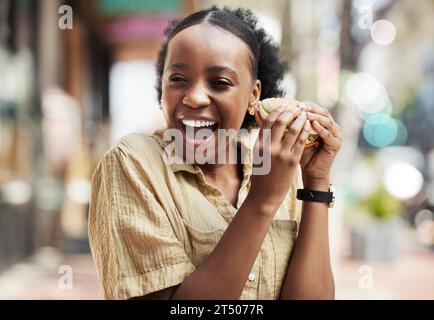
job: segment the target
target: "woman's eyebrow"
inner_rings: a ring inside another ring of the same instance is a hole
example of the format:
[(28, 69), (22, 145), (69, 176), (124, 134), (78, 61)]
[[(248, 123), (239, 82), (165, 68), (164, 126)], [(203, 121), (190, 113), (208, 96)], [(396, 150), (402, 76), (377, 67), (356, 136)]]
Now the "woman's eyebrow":
[(226, 66), (216, 65), (218, 66), (214, 66), (207, 68), (207, 72), (211, 73), (222, 72), (222, 71), (227, 72), (233, 75), (234, 77), (238, 78), (238, 76), (237, 72), (233, 69), (227, 66)]
[(191, 68), (186, 64), (180, 63), (175, 63), (173, 64), (172, 64), (165, 69), (167, 70), (172, 68), (179, 69), (183, 70)]
[[(233, 69), (227, 66), (219, 65), (215, 65), (217, 66), (212, 66), (207, 68), (206, 71), (208, 73), (227, 72), (231, 74), (236, 78), (238, 79), (238, 73)], [(178, 69), (183, 70), (190, 69), (190, 66), (186, 64), (182, 63), (174, 63), (169, 66), (168, 66), (166, 70), (171, 69)]]

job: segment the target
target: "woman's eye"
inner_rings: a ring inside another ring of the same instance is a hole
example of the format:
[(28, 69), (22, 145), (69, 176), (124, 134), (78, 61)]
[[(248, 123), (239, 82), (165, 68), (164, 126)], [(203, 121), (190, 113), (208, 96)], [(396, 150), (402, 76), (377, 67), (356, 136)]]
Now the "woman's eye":
[(213, 81), (213, 84), (219, 86), (232, 86), (232, 83), (229, 81), (225, 79), (217, 79)]
[(172, 82), (179, 82), (186, 81), (186, 79), (180, 76), (173, 76), (169, 78), (169, 81)]

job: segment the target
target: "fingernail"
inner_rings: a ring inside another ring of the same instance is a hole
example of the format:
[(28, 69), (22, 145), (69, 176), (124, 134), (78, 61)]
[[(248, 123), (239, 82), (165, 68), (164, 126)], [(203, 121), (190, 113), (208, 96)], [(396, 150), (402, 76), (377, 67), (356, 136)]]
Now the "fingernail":
[(303, 119), (307, 117), (307, 116), (306, 112), (302, 112), (301, 115), (301, 116)]
[(305, 124), (305, 128), (306, 130), (310, 130), (311, 127), (310, 122), (311, 121), (307, 121)]
[(308, 106), (307, 105), (305, 102), (304, 102), (300, 102), (298, 105), (303, 108)]

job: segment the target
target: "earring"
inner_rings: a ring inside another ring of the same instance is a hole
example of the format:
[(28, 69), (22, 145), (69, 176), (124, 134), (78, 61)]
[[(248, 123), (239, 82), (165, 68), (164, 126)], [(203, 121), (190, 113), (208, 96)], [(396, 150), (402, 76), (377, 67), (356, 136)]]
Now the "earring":
[(248, 111), (250, 115), (254, 115), (255, 113), (253, 105), (252, 107), (251, 105), (248, 109)]

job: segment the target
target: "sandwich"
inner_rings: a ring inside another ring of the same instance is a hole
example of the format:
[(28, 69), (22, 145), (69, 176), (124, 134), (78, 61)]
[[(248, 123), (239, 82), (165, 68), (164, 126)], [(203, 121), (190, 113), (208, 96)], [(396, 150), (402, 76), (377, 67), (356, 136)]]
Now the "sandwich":
[[(282, 105), (287, 106), (291, 108), (297, 108), (299, 101), (293, 99), (287, 98), (268, 98), (259, 102), (258, 106), (255, 110), (255, 118), (258, 125), (262, 128), (263, 122), (274, 109)], [(311, 128), (310, 128), (309, 132), (309, 136), (307, 141), (304, 147), (310, 147), (314, 146), (316, 147), (319, 143), (319, 136), (317, 132)]]

